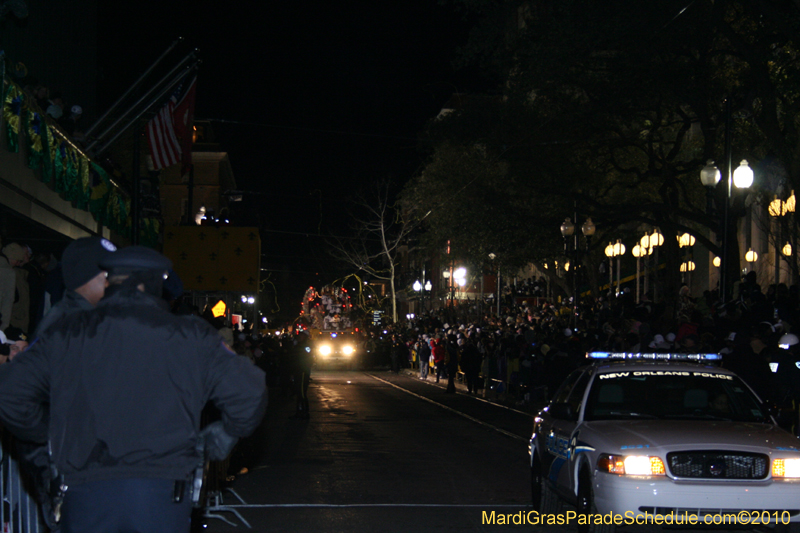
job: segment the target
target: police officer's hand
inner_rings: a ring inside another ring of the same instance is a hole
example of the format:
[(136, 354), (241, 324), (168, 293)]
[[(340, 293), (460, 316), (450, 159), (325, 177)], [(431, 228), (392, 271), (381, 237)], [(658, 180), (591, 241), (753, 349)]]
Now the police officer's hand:
[(228, 434), (225, 430), (222, 421), (217, 421), (202, 429), (200, 433), (200, 438), (204, 440), (205, 446), (205, 455), (208, 460), (215, 461), (222, 461), (227, 458), (239, 439)]

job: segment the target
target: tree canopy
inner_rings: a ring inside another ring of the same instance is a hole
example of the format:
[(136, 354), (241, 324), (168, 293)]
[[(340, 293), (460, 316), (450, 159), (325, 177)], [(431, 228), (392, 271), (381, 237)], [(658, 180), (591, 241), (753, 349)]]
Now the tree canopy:
[[(452, 112), (434, 119), (422, 136), (433, 148), (424, 170), (404, 189), (403, 200), (414, 203), (425, 217), (426, 241), (434, 247), (457, 236), (455, 250), (467, 260), (480, 263), (489, 252), (508, 259), (508, 265), (541, 262), (560, 254), (558, 225), (575, 211), (592, 218), (598, 228), (594, 256), (598, 261), (606, 241), (618, 236), (633, 236), (641, 227), (660, 227), (670, 250), (677, 252), (676, 235), (690, 230), (710, 251), (720, 254), (718, 213), (708, 213), (699, 174), (708, 159), (717, 160), (724, 174), (725, 138), (731, 141), (734, 166), (744, 157), (756, 162), (756, 190), (763, 191), (762, 201), (800, 187), (800, 82), (796, 37), (800, 28), (800, 9), (795, 1), (697, 0), (687, 3), (668, 0), (663, 2), (567, 0), (555, 2), (464, 0), (456, 4), (482, 16), (462, 54), (462, 64), (479, 64), (496, 78), (496, 92), (488, 95), (459, 95)], [(725, 132), (726, 100), (731, 101), (732, 128)], [(724, 199), (724, 182), (715, 192), (718, 204)], [(758, 172), (768, 163), (779, 172)]]

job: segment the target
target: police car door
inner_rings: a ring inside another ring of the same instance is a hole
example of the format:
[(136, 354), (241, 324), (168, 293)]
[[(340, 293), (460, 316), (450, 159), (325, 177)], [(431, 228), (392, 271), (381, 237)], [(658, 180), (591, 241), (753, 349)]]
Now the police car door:
[(567, 498), (574, 497), (572, 476), (570, 474), (571, 467), (570, 444), (578, 424), (578, 418), (586, 387), (591, 376), (591, 372), (587, 369), (579, 369), (570, 374), (554, 396), (547, 414), (549, 419), (543, 426), (545, 443), (545, 449), (542, 457), (544, 474), (558, 493)]

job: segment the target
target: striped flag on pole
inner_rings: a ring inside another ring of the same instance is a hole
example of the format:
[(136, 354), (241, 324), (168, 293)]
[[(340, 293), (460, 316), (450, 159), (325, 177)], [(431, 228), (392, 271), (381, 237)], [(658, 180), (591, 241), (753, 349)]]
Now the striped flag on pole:
[(197, 75), (195, 75), (188, 84), (188, 86), (182, 96), (176, 103), (173, 110), (174, 130), (175, 134), (181, 145), (181, 150), (182, 154), (181, 161), (181, 174), (184, 175), (189, 172), (190, 167), (192, 163), (192, 149), (194, 134), (194, 113)]
[[(191, 132), (187, 131), (186, 112), (184, 102), (191, 102), (191, 107), (193, 112), (195, 81), (197, 77), (193, 77), (181, 83), (164, 106), (159, 111), (153, 119), (148, 122), (146, 132), (154, 170), (159, 170), (176, 164), (182, 161), (182, 144), (191, 152), (191, 143), (183, 143), (181, 137), (191, 137)], [(176, 109), (180, 112), (181, 117), (176, 117)], [(190, 153), (186, 155), (190, 157)]]

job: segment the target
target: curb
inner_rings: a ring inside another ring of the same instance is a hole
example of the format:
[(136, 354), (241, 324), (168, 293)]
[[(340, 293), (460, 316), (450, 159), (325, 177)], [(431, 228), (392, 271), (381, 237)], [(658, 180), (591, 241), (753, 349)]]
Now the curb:
[[(487, 397), (483, 388), (479, 394), (469, 395), (478, 399), (499, 405), (503, 407), (521, 411), (532, 416), (544, 405), (530, 406), (520, 406), (508, 401), (498, 398), (492, 398), (491, 394)], [(404, 375), (419, 381), (419, 370), (411, 368), (400, 369), (399, 375)], [(443, 380), (439, 383), (431, 380), (429, 375), (429, 379), (424, 382), (441, 389), (446, 389), (447, 384), (447, 380)], [(464, 395), (468, 395), (466, 385), (456, 379), (455, 384), (456, 390)]]

